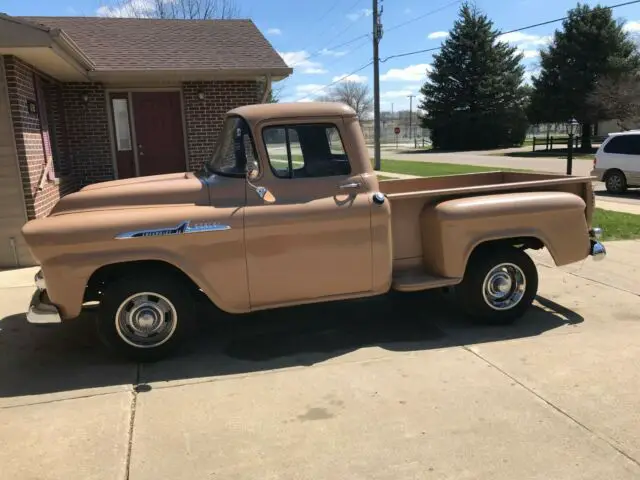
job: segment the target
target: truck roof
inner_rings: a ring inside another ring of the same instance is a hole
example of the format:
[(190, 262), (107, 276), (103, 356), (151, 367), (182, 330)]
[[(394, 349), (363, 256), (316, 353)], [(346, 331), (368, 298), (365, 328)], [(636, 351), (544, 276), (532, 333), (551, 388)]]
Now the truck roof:
[(230, 111), (229, 114), (235, 114), (240, 116), (251, 122), (255, 122), (267, 118), (314, 117), (352, 117), (356, 115), (355, 111), (350, 107), (343, 103), (331, 102), (293, 102), (289, 103), (274, 103), (258, 104), (239, 107)]

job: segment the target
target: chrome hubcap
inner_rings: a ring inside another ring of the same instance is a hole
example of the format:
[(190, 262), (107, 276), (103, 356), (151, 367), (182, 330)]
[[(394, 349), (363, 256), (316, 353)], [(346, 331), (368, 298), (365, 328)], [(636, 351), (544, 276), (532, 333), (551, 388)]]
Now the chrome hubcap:
[(508, 310), (516, 306), (523, 299), (526, 289), (526, 278), (521, 268), (514, 264), (508, 263), (503, 263), (493, 268), (486, 276), (483, 283), (483, 297), (488, 306), (496, 310)]
[(173, 304), (164, 296), (151, 292), (143, 292), (131, 296), (122, 302), (116, 313), (115, 323), (118, 334), (128, 344), (138, 348), (150, 348), (159, 346), (169, 340), (174, 333), (177, 325), (177, 313)]

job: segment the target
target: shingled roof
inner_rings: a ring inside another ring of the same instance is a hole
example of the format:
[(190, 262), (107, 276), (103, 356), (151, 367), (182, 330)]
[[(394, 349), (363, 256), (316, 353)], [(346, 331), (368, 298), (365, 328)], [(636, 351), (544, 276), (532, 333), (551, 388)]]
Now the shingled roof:
[(22, 20), (49, 28), (62, 30), (95, 65), (95, 71), (212, 70), (254, 71), (261, 70), (274, 71), (286, 76), (292, 72), (251, 20), (192, 20), (80, 17), (18, 17)]

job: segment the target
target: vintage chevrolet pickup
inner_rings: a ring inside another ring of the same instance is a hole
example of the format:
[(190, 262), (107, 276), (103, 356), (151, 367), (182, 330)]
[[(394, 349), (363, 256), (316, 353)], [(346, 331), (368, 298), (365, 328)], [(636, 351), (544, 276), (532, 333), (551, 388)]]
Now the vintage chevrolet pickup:
[(527, 311), (537, 293), (538, 281), (536, 267), (524, 250), (547, 248), (558, 266), (580, 261), (590, 255), (603, 259), (606, 250), (598, 240), (601, 230), (590, 226), (594, 204), (591, 179), (548, 174), (496, 172), (379, 182), (373, 170), (360, 126), (353, 109), (336, 103), (248, 105), (229, 112), (210, 161), (198, 173), (180, 173), (113, 181), (91, 185), (61, 199), (48, 217), (27, 222), (22, 233), (42, 269), (36, 276), (37, 288), (26, 318), (33, 323), (54, 323), (76, 318), (86, 302), (100, 302), (96, 326), (104, 342), (121, 353), (137, 359), (155, 359), (164, 355), (186, 334), (196, 318), (193, 297), (203, 293), (222, 311), (239, 313), (291, 305), (386, 294), (390, 289), (407, 292), (453, 286), (461, 307), (475, 320), (495, 324), (509, 323)]

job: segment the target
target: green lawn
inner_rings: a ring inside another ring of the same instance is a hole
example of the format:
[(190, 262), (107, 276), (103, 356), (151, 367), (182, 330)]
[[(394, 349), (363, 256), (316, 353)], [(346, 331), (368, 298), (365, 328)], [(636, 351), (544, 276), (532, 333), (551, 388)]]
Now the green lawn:
[(603, 229), (603, 240), (623, 240), (640, 238), (640, 215), (617, 212), (596, 208), (594, 214), (592, 222), (593, 226), (597, 226)]
[(469, 165), (424, 162), (396, 160), (389, 160), (383, 159), (381, 163), (381, 172), (395, 173), (422, 176), (437, 176), (457, 174), (474, 173), (497, 171), (518, 171), (514, 169), (508, 169), (493, 167), (488, 167)]

